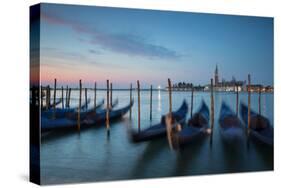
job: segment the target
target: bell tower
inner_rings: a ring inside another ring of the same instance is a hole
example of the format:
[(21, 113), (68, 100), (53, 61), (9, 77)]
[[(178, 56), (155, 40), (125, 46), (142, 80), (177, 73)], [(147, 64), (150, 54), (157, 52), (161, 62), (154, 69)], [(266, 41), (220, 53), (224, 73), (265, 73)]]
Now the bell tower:
[(218, 68), (217, 64), (216, 66), (215, 73), (215, 77), (214, 75), (215, 79), (214, 77), (215, 82), (215, 86), (218, 86), (219, 82)]

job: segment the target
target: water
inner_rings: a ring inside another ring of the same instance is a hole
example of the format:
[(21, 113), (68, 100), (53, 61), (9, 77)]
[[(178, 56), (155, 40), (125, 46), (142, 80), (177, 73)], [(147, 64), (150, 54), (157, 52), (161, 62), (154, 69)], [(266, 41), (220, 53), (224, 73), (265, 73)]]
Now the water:
[[(210, 138), (208, 137), (198, 142), (188, 145), (184, 150), (177, 152), (170, 150), (167, 140), (165, 138), (153, 141), (134, 144), (130, 142), (128, 135), (128, 125), (137, 130), (137, 99), (135, 91), (134, 95), (135, 103), (132, 110), (132, 121), (128, 119), (129, 113), (121, 120), (110, 125), (110, 137), (108, 138), (106, 134), (106, 130), (104, 126), (82, 130), (80, 134), (74, 131), (62, 133), (51, 133), (46, 135), (42, 135), (41, 156), (41, 180), (43, 184), (51, 184), (115, 180), (177, 176), (206, 174), (272, 170), (273, 168), (273, 150), (265, 147), (259, 146), (251, 142), (248, 148), (245, 139), (242, 145), (235, 150), (227, 147), (221, 142), (219, 130), (218, 120), (220, 105), (223, 100), (227, 102), (235, 111), (236, 107), (236, 95), (233, 93), (214, 93), (215, 107), (215, 121), (212, 146), (210, 146)], [(149, 99), (150, 95), (149, 91), (141, 91), (141, 129), (148, 127), (152, 124), (158, 123), (162, 115), (168, 112), (168, 93), (165, 91), (153, 91), (153, 106), (152, 123), (149, 119)], [(262, 114), (269, 118), (272, 125), (273, 119), (273, 94), (267, 93), (262, 95)], [(185, 98), (189, 105), (189, 112), (187, 117), (189, 118), (190, 114), (190, 106), (191, 92), (173, 92), (173, 110), (176, 110)], [(117, 108), (125, 106), (129, 103), (129, 91), (113, 91), (113, 99), (118, 98), (119, 102)], [(198, 108), (203, 98), (208, 105), (210, 104), (210, 97), (209, 93), (201, 92), (194, 92), (194, 113)], [(253, 93), (252, 96), (252, 109), (258, 111), (258, 95)], [(106, 91), (97, 91), (97, 102), (106, 97)], [(240, 93), (239, 99), (247, 104), (247, 93)], [(72, 97), (77, 99), (78, 91), (72, 91)], [(72, 99), (71, 105), (76, 107), (78, 100)], [(88, 97), (93, 98), (93, 91), (89, 91)], [(57, 95), (60, 96), (59, 90)]]

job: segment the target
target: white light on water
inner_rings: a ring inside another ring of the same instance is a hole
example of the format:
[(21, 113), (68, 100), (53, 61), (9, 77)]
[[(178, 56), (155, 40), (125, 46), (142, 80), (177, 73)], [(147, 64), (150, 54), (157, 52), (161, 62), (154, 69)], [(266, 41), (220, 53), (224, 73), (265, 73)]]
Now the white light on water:
[[(158, 94), (158, 101), (157, 110), (161, 112), (161, 93), (160, 89), (159, 89)], [(159, 85), (158, 87), (159, 88)]]
[(158, 88), (159, 91), (161, 89), (161, 85), (158, 85), (157, 89)]

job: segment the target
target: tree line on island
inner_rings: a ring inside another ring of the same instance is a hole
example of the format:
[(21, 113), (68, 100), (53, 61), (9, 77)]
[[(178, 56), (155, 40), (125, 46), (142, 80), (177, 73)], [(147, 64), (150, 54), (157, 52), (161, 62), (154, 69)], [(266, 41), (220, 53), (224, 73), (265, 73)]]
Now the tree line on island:
[(193, 90), (199, 91), (203, 91), (204, 90), (204, 86), (198, 85), (194, 85), (191, 83), (181, 82), (179, 82), (172, 85), (172, 87), (173, 90), (192, 90), (193, 87)]

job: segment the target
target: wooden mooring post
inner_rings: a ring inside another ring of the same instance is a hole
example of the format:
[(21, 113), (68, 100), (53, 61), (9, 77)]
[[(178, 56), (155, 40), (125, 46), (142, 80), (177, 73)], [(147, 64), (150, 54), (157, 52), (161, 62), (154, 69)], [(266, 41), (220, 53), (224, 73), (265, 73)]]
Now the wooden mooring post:
[(54, 83), (54, 88), (53, 101), (53, 110), (54, 108), (53, 113), (53, 119), (57, 118), (55, 117), (56, 113), (55, 114), (56, 108), (56, 91), (57, 87), (56, 89), (57, 81), (55, 78)]
[(172, 112), (172, 93), (171, 89), (172, 91), (171, 86), (171, 81), (169, 77), (168, 79), (168, 86), (169, 90), (168, 88), (169, 94), (169, 113), (171, 116)]
[(138, 132), (140, 132), (140, 114), (141, 116), (140, 111), (140, 84), (138, 79), (137, 81), (137, 85), (138, 99)]
[(56, 89), (57, 81), (55, 78), (54, 83), (54, 88), (53, 101), (53, 107), (55, 110), (56, 106)]
[(80, 120), (81, 117), (81, 113), (80, 115), (81, 111), (81, 105), (82, 91), (82, 82), (83, 81), (79, 80), (79, 105), (78, 110), (77, 127), (77, 128), (80, 133), (81, 122), (81, 118)]
[(62, 109), (64, 109), (64, 89), (62, 85), (61, 89), (61, 93), (62, 103)]
[(112, 94), (112, 81), (110, 84), (110, 107), (111, 109), (113, 104), (112, 103), (112, 97), (113, 99)]
[(96, 109), (96, 91), (97, 83), (95, 81), (94, 88), (94, 109)]
[(109, 80), (107, 80), (107, 101), (106, 116), (106, 124), (107, 134), (109, 137), (110, 132), (109, 115), (110, 104), (109, 103)]
[(210, 145), (212, 146), (213, 133), (214, 127), (214, 103), (213, 88), (213, 79), (211, 79), (211, 87), (210, 85), (211, 89), (210, 87), (211, 91), (211, 93), (210, 97), (211, 95), (210, 101), (211, 99), (211, 115), (210, 119), (211, 117), (211, 123), (210, 121), (211, 127), (211, 132)]
[(68, 100), (68, 84), (66, 87), (65, 101), (65, 108), (69, 107), (67, 106)]
[(172, 134), (171, 134), (172, 132), (173, 122), (174, 124), (172, 114), (172, 104), (171, 83), (170, 78), (168, 78), (168, 85), (169, 101), (169, 112), (167, 116), (166, 114), (165, 121), (166, 125), (166, 129), (167, 137), (170, 149), (173, 150), (172, 138)]
[(194, 88), (192, 84), (191, 97), (191, 119), (193, 115), (193, 106), (194, 92)]
[(46, 108), (49, 109), (50, 107), (50, 87), (48, 84), (46, 92)]
[(237, 83), (236, 85), (236, 115), (238, 118), (239, 108), (239, 88)]
[(261, 85), (259, 88), (259, 96), (258, 100), (259, 110), (259, 115), (261, 115)]
[(69, 108), (70, 107), (71, 93), (71, 88), (69, 88), (68, 97), (67, 103), (68, 101), (67, 107)]
[(249, 137), (250, 128), (251, 120), (251, 77), (249, 73), (248, 76), (248, 118), (247, 133)]
[(85, 105), (86, 109), (88, 109), (87, 96), (87, 88), (85, 88)]
[[(132, 101), (132, 84), (130, 84), (130, 104)], [(132, 112), (132, 108), (131, 106), (129, 113), (129, 118), (131, 119)]]
[(152, 97), (153, 87), (151, 84), (150, 91), (150, 121), (152, 121)]

